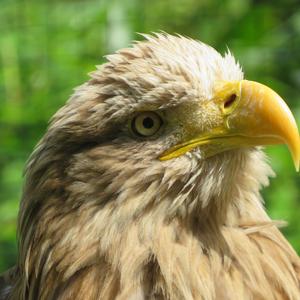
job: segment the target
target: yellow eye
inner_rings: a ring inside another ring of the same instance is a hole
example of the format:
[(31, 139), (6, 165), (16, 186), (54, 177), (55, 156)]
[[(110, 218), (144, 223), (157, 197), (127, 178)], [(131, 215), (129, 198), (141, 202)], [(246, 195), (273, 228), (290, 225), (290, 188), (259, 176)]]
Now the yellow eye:
[(153, 112), (142, 112), (138, 114), (131, 120), (131, 129), (134, 134), (140, 136), (145, 137), (149, 137), (153, 135), (158, 132), (162, 125), (162, 121), (161, 117), (157, 114)]

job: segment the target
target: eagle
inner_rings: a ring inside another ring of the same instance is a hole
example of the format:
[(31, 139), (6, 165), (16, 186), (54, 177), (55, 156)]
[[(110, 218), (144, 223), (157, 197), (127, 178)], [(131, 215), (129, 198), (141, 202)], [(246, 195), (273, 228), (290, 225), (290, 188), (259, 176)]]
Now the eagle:
[(91, 73), (88, 81), (76, 89), (70, 99), (53, 117), (45, 134), (34, 150), (27, 164), (18, 219), (18, 241), (19, 253), (16, 266), (4, 273), (0, 280), (0, 299), (22, 300), (103, 299), (132, 300), (155, 299), (186, 300), (300, 299), (300, 258), (278, 229), (282, 223), (269, 218), (264, 208), (260, 190), (269, 184), (269, 177), (274, 175), (262, 147), (266, 145), (284, 144), (288, 146), (297, 170), (300, 158), (300, 141), (296, 122), (287, 105), (279, 95), (265, 85), (244, 79), (242, 69), (229, 50), (223, 55), (204, 43), (183, 36), (164, 33), (154, 33), (129, 47), (107, 56), (107, 61)]

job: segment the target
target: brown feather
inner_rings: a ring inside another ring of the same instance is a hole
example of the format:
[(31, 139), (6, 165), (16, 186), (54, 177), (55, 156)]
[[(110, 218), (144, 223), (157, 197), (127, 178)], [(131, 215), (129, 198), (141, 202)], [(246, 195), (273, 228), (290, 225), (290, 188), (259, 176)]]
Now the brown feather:
[[(157, 35), (108, 57), (108, 62), (91, 75), (92, 79), (77, 89), (69, 101), (53, 118), (48, 130), (30, 158), (26, 172), (26, 179), (19, 217), (19, 232), (20, 242), (18, 272), (13, 280), (13, 286), (9, 299), (173, 299), (269, 299), (300, 299), (299, 279), (300, 259), (264, 211), (259, 192), (262, 187), (268, 185), (268, 177), (273, 175), (260, 148), (238, 149), (222, 153), (208, 159), (201, 159), (201, 150), (197, 150), (172, 160), (161, 162), (156, 159), (158, 154), (169, 147), (180, 134), (167, 133), (165, 138), (137, 141), (127, 135), (127, 120), (135, 111), (163, 109), (177, 118), (187, 118), (195, 99), (206, 100), (212, 96), (215, 79), (240, 80), (244, 75), (230, 54), (223, 57), (206, 45), (185, 38), (166, 35)], [(203, 111), (203, 127), (218, 121)]]

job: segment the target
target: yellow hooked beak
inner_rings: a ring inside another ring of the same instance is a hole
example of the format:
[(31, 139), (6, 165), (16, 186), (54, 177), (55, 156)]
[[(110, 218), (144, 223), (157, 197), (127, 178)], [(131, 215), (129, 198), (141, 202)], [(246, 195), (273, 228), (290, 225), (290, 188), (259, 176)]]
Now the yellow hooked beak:
[(209, 155), (213, 155), (226, 150), (240, 147), (277, 144), (286, 144), (290, 151), (297, 171), (299, 170), (300, 152), (300, 139), (296, 122), (292, 114), (287, 105), (278, 94), (266, 86), (252, 81), (243, 80), (236, 82), (227, 82), (216, 92), (213, 100), (219, 108), (223, 123), (221, 126), (212, 129), (205, 133), (202, 132), (196, 133), (188, 140), (174, 146), (169, 149), (160, 156), (160, 160), (166, 160), (177, 157), (201, 145), (216, 145)]

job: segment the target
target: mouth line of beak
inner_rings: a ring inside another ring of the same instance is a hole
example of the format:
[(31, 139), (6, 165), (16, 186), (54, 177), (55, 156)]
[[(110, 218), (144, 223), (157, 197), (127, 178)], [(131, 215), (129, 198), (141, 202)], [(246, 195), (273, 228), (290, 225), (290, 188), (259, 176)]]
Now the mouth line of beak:
[(267, 140), (269, 144), (281, 144), (277, 137), (269, 135), (263, 136), (257, 136), (253, 137), (245, 135), (239, 134), (235, 134), (227, 133), (229, 134), (215, 135), (205, 135), (198, 138), (194, 138), (186, 142), (178, 144), (170, 148), (164, 152), (159, 157), (159, 161), (164, 161), (172, 159), (180, 156), (200, 146), (207, 145), (215, 145), (219, 144), (220, 148), (210, 151), (210, 155), (205, 157), (211, 156), (223, 152), (227, 150), (236, 148), (254, 146), (265, 145)]
[(170, 148), (164, 152), (163, 153), (159, 158), (160, 161), (164, 161), (172, 159), (180, 156), (200, 146), (206, 145), (210, 145), (215, 144), (226, 137), (231, 137), (234, 135), (229, 135), (223, 136), (225, 135), (221, 136), (216, 136), (210, 137), (204, 136), (200, 138), (196, 138), (184, 143), (178, 144)]

